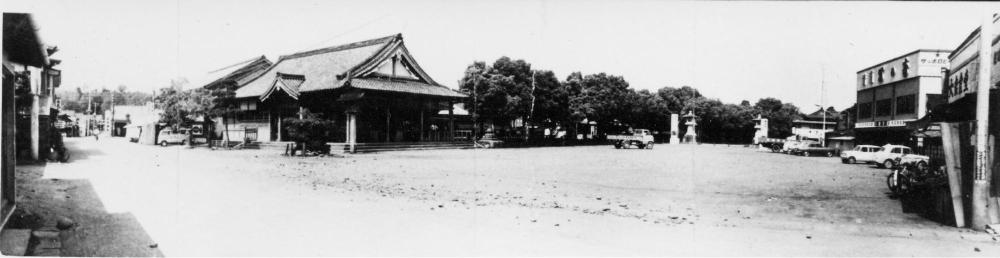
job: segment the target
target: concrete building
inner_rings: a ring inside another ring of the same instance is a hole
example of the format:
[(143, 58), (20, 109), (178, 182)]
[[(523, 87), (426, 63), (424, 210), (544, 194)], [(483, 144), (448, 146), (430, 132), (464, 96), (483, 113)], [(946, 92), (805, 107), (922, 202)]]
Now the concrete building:
[(857, 72), (857, 119), (855, 123), (855, 135), (857, 144), (872, 144), (879, 145), (889, 143), (901, 144), (909, 141), (911, 130), (907, 128), (906, 123), (917, 120), (925, 116), (941, 94), (941, 88), (944, 78), (944, 69), (949, 67), (949, 50), (919, 49), (861, 70)]

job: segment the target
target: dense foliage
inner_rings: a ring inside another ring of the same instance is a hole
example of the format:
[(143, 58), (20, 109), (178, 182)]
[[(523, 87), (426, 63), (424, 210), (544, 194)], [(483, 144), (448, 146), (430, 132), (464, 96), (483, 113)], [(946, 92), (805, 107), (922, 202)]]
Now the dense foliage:
[(294, 118), (285, 118), (282, 122), (290, 138), (294, 141), (300, 144), (305, 144), (307, 151), (327, 152), (330, 148), (325, 144), (334, 140), (335, 136), (333, 133), (338, 131), (337, 125), (334, 121), (320, 118), (316, 115), (305, 111), (302, 119)]
[[(690, 111), (697, 115), (699, 139), (704, 142), (726, 142), (737, 143), (750, 142), (754, 132), (754, 118), (759, 114), (770, 120), (770, 137), (783, 138), (791, 135), (792, 122), (803, 117), (797, 107), (774, 98), (762, 98), (754, 104), (746, 100), (738, 104), (729, 104), (703, 95), (696, 89), (689, 86), (660, 88), (655, 91), (633, 89), (623, 76), (601, 73), (585, 75), (576, 71), (561, 81), (550, 71), (532, 69), (529, 62), (502, 57), (490, 64), (478, 61), (468, 66), (463, 77), (459, 82), (459, 89), (473, 97), (468, 99), (466, 105), (474, 110), (482, 120), (503, 124), (515, 119), (524, 118), (536, 125), (543, 124), (547, 126), (557, 125), (572, 130), (573, 125), (586, 120), (597, 122), (599, 132), (613, 133), (622, 128), (644, 128), (665, 133), (669, 130), (671, 113), (683, 115)], [(681, 125), (682, 135), (685, 127)]]

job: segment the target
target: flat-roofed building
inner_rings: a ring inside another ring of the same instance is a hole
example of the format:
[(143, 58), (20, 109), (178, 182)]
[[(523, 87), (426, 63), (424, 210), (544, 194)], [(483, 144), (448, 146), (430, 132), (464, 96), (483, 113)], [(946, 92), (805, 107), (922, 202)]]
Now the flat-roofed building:
[(857, 72), (857, 119), (855, 123), (856, 143), (879, 145), (889, 143), (901, 144), (910, 140), (910, 132), (905, 123), (920, 119), (927, 114), (929, 109), (928, 103), (933, 103), (941, 93), (941, 88), (944, 78), (944, 69), (949, 67), (949, 50), (919, 49), (861, 70)]

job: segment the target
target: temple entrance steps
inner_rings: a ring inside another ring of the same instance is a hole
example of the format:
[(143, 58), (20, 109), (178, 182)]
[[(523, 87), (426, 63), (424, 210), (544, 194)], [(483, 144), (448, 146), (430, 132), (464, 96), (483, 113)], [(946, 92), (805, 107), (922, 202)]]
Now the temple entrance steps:
[[(355, 153), (366, 153), (388, 151), (413, 150), (424, 150), (447, 149), (459, 149), (474, 148), (473, 143), (469, 141), (453, 141), (451, 142), (392, 142), (370, 143), (357, 143), (355, 149)], [(331, 147), (331, 153), (345, 153), (349, 152), (349, 146), (347, 143), (337, 142), (328, 143)]]

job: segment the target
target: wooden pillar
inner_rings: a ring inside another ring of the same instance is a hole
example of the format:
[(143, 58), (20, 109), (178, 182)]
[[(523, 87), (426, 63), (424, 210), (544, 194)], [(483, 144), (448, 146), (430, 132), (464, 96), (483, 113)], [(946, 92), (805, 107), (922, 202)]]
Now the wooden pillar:
[(40, 134), (39, 132), (40, 128), (39, 113), (40, 106), (38, 94), (32, 93), (31, 97), (30, 124), (30, 152), (32, 160), (39, 160), (39, 138)]
[(419, 131), (420, 135), (418, 141), (423, 142), (424, 140), (424, 129), (425, 125), (424, 121), (426, 102), (422, 100), (420, 102), (419, 100), (420, 108), (420, 113), (419, 120), (420, 118), (419, 125), (420, 127)]
[(357, 126), (356, 122), (357, 118), (357, 110), (349, 109), (346, 113), (347, 116), (346, 121), (345, 134), (346, 132), (346, 142), (348, 146), (348, 153), (355, 153), (357, 140)]
[(449, 100), (448, 104), (449, 112), (449, 139), (446, 141), (453, 141), (455, 137), (454, 115), (454, 109), (453, 111), (454, 102), (450, 100)]
[(280, 109), (276, 116), (278, 120), (277, 121), (277, 126), (276, 130), (277, 134), (277, 141), (280, 142), (282, 141), (282, 117), (280, 114)]
[(385, 142), (390, 142), (391, 136), (390, 128), (391, 124), (391, 119), (390, 102), (386, 101), (385, 111), (386, 117), (384, 133), (385, 131)]

